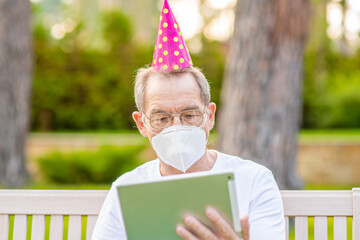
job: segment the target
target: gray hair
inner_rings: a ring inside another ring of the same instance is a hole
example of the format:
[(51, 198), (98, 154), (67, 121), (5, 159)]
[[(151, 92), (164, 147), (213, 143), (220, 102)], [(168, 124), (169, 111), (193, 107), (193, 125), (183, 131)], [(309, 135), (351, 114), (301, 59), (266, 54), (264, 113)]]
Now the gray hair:
[(208, 82), (204, 75), (199, 68), (193, 67), (189, 67), (177, 70), (165, 72), (157, 71), (154, 68), (150, 67), (148, 68), (140, 68), (137, 72), (135, 79), (135, 85), (134, 89), (135, 99), (136, 105), (139, 111), (144, 112), (146, 86), (148, 79), (152, 76), (168, 79), (171, 77), (176, 77), (181, 76), (185, 74), (191, 74), (197, 82), (200, 89), (201, 98), (206, 106), (210, 103), (210, 87)]

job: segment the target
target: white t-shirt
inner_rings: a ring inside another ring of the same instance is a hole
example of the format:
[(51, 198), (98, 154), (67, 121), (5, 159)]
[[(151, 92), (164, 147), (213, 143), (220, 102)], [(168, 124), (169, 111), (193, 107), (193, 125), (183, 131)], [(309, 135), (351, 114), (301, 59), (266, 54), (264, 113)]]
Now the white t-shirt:
[[(281, 195), (271, 172), (265, 167), (251, 161), (228, 155), (215, 151), (217, 154), (217, 159), (213, 167), (210, 171), (218, 171), (231, 170), (235, 172), (235, 178), (237, 189), (237, 196), (240, 216), (245, 215), (249, 215), (250, 231), (250, 240), (285, 240), (285, 225)], [(122, 175), (114, 182), (105, 200), (101, 210), (93, 233), (92, 240), (123, 240), (127, 239), (118, 197), (115, 186), (121, 183), (128, 183), (140, 181), (154, 180), (161, 177), (158, 158), (146, 163), (129, 172)]]

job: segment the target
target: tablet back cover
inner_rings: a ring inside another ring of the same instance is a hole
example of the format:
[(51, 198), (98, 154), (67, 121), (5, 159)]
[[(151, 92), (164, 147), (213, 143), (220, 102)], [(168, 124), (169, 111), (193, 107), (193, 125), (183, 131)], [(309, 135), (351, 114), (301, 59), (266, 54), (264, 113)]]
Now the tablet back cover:
[[(223, 173), (200, 176), (188, 177), (163, 181), (118, 186), (118, 192), (124, 220), (128, 240), (155, 240), (164, 239), (168, 240), (177, 239), (182, 239), (177, 235), (175, 231), (177, 224), (183, 224), (183, 216), (187, 213), (191, 213), (197, 217), (207, 225), (212, 226), (211, 222), (205, 217), (205, 210), (206, 206), (212, 206), (219, 210), (232, 225), (240, 232), (239, 225), (240, 227), (236, 198), (233, 173)], [(190, 176), (191, 174), (185, 174)]]

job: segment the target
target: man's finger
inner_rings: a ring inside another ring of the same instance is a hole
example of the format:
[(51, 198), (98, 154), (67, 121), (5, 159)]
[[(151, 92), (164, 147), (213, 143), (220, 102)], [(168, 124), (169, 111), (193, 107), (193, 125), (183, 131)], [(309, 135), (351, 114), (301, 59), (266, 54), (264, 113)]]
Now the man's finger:
[(224, 239), (240, 239), (239, 237), (233, 229), (231, 225), (213, 208), (211, 207), (207, 207), (206, 212), (206, 214), (211, 221), (213, 222), (220, 234)]
[(242, 217), (241, 216), (240, 222), (241, 220), (241, 225), (243, 238), (244, 240), (248, 240), (250, 239), (249, 236), (249, 228), (250, 228), (248, 220), (248, 216), (246, 215)]
[(185, 240), (198, 240), (198, 238), (197, 238), (188, 230), (183, 226), (182, 225), (178, 225), (176, 228), (176, 233)]
[(185, 223), (190, 229), (192, 231), (196, 234), (199, 239), (213, 240), (217, 240), (217, 238), (215, 234), (207, 227), (200, 222), (199, 220), (194, 217), (190, 215), (189, 215), (184, 218)]

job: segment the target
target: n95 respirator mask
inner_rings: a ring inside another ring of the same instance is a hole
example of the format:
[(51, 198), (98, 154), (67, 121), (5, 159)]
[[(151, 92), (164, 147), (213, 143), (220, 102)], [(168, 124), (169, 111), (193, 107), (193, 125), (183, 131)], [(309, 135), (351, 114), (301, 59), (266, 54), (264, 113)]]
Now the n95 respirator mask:
[(185, 173), (187, 169), (188, 169), (204, 155), (207, 142), (206, 137), (205, 131), (201, 128), (204, 123), (199, 127), (194, 126), (178, 125), (174, 125), (164, 129), (154, 137), (152, 139), (152, 145), (159, 158), (165, 163)]

